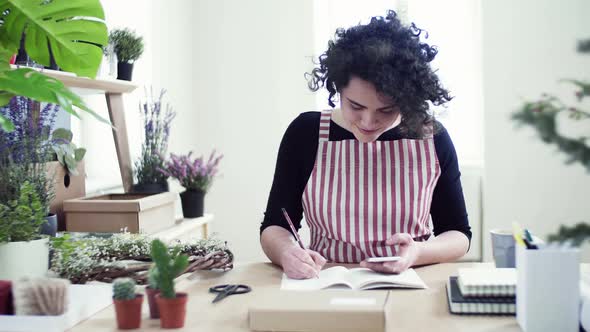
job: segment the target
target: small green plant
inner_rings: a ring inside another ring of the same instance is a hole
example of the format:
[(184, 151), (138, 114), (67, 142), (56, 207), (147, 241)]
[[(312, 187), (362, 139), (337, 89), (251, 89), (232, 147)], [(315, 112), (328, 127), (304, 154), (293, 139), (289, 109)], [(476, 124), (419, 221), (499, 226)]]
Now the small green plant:
[(0, 243), (8, 242), (29, 241), (40, 238), (40, 227), (45, 221), (46, 212), (34, 187), (26, 180), (20, 187), (19, 195), (17, 200), (9, 201), (7, 205), (0, 203)]
[(156, 239), (151, 242), (151, 254), (152, 258), (155, 263), (158, 270), (157, 278), (156, 278), (162, 297), (171, 299), (176, 297), (176, 294), (174, 286), (174, 278), (183, 272), (184, 272), (188, 264), (188, 256), (180, 253), (180, 248), (176, 247), (170, 252), (167, 247), (162, 241)]
[(136, 296), (135, 290), (136, 284), (134, 280), (130, 278), (117, 278), (113, 283), (113, 298), (117, 300), (133, 300)]
[(159, 278), (159, 274), (158, 270), (156, 266), (152, 266), (149, 271), (148, 274), (148, 279), (149, 287), (154, 290), (159, 289), (158, 278)]
[(127, 28), (123, 29), (116, 29), (112, 31), (109, 36), (109, 42), (114, 45), (114, 50), (117, 55), (118, 62), (134, 63), (142, 54), (144, 49), (143, 39), (141, 36), (137, 36), (135, 32)]
[(52, 150), (56, 153), (57, 159), (61, 165), (67, 168), (69, 174), (74, 175), (78, 175), (77, 166), (79, 162), (83, 159), (86, 153), (86, 149), (77, 147), (72, 141), (73, 135), (71, 131), (63, 128), (59, 128), (52, 132)]
[(560, 242), (571, 241), (573, 246), (579, 247), (586, 240), (590, 241), (590, 224), (581, 222), (577, 224), (570, 227), (561, 225), (557, 233), (548, 236), (548, 242)]

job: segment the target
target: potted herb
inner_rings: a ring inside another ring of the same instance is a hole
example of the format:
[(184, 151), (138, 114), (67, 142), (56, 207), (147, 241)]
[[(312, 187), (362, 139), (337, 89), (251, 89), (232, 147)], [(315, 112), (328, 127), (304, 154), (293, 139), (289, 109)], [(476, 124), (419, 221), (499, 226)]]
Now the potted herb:
[(148, 272), (148, 285), (145, 290), (147, 295), (150, 313), (150, 318), (154, 319), (161, 318), (155, 296), (160, 293), (158, 282), (158, 271), (156, 267), (152, 266)]
[(184, 326), (186, 314), (186, 304), (189, 296), (185, 293), (175, 291), (175, 283), (174, 279), (179, 275), (184, 272), (188, 265), (188, 258), (185, 254), (180, 254), (180, 248), (176, 247), (170, 252), (164, 243), (157, 239), (152, 241), (151, 246), (151, 255), (158, 271), (156, 278), (161, 293), (156, 295), (156, 300), (158, 304), (160, 315), (160, 324), (162, 328), (180, 328)]
[(191, 159), (192, 151), (187, 155), (177, 155), (171, 154), (170, 160), (165, 163), (165, 167), (160, 169), (161, 173), (171, 177), (177, 179), (186, 190), (180, 194), (184, 218), (194, 218), (203, 216), (204, 210), (204, 197), (211, 185), (214, 177), (218, 172), (218, 164), (224, 155), (215, 156), (215, 151), (213, 151), (207, 161), (201, 157), (195, 159)]
[(0, 179), (0, 202), (6, 203), (17, 198), (18, 192), (23, 181), (28, 181), (34, 188), (38, 196), (47, 221), (41, 226), (41, 232), (48, 235), (55, 236), (57, 229), (57, 219), (55, 215), (50, 213), (50, 205), (55, 195), (53, 174), (49, 174), (46, 169), (46, 165), (52, 158), (51, 142), (49, 138), (59, 107), (52, 104), (47, 104), (42, 108), (40, 103), (24, 97), (13, 97), (10, 101), (8, 106), (0, 108), (0, 114), (11, 121), (14, 127), (13, 132), (0, 131), (0, 167), (11, 171), (11, 173), (5, 172)]
[[(13, 280), (26, 276), (31, 277), (42, 277), (47, 273), (49, 253), (48, 238), (39, 234), (41, 226), (45, 221), (45, 212), (40, 199), (33, 185), (25, 180), (19, 188), (16, 199), (0, 204), (0, 279)], [(1, 168), (2, 176), (19, 176), (18, 165), (11, 169)]]
[(109, 36), (109, 40), (114, 46), (114, 50), (117, 56), (118, 62), (118, 79), (131, 81), (134, 62), (142, 55), (144, 48), (143, 39), (141, 36), (137, 36), (135, 32), (127, 28), (123, 29), (116, 29), (112, 31)]
[(158, 193), (168, 191), (169, 188), (167, 180), (168, 176), (159, 171), (164, 165), (164, 157), (167, 152), (171, 123), (175, 116), (169, 104), (166, 103), (164, 112), (163, 96), (167, 91), (161, 90), (159, 95), (156, 99), (151, 91), (147, 97), (148, 100), (140, 105), (140, 112), (143, 118), (144, 129), (143, 134), (143, 139), (140, 158), (135, 162), (135, 171), (137, 182), (133, 187), (133, 191), (137, 193)]
[(136, 285), (134, 280), (130, 278), (116, 278), (113, 283), (113, 299), (115, 306), (117, 325), (119, 329), (136, 329), (140, 327), (141, 323), (141, 311), (143, 300), (143, 295), (135, 292)]

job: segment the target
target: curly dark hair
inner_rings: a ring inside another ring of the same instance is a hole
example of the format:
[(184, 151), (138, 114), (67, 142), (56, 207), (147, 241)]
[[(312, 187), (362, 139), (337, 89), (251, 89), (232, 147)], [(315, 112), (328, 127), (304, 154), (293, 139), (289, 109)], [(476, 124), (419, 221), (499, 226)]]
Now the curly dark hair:
[(438, 52), (436, 47), (420, 41), (421, 33), (427, 38), (428, 34), (413, 23), (409, 26), (404, 26), (397, 17), (396, 13), (390, 9), (385, 17), (378, 16), (371, 19), (369, 24), (353, 26), (347, 29), (337, 29), (334, 40), (329, 41), (327, 51), (319, 57), (319, 65), (310, 73), (306, 73), (309, 88), (315, 92), (324, 86), (329, 92), (328, 102), (331, 107), (335, 106), (333, 100), (334, 95), (347, 85), (353, 75), (373, 84), (379, 93), (392, 99), (402, 113), (401, 129), (410, 135), (421, 137), (428, 125), (435, 123), (434, 118), (429, 111), (429, 101), (434, 105), (442, 105), (452, 99), (447, 90), (443, 88), (436, 73), (429, 65)]

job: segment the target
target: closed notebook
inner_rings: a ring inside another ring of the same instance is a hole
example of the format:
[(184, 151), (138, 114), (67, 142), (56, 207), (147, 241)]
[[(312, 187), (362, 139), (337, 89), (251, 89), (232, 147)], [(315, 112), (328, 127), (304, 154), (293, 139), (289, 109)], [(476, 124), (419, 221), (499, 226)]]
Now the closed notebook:
[(448, 303), (450, 312), (456, 314), (481, 314), (504, 315), (514, 315), (516, 311), (515, 297), (465, 297), (462, 295), (457, 283), (457, 277), (451, 276), (446, 286)]
[(342, 266), (336, 266), (320, 271), (319, 278), (314, 278), (302, 280), (289, 279), (284, 273), (281, 286), (281, 290), (316, 290), (328, 288), (348, 288), (358, 290), (363, 290), (385, 288), (415, 288), (420, 289), (427, 288), (423, 281), (413, 269), (409, 269), (399, 274), (386, 274), (375, 272), (369, 269), (363, 268), (356, 268), (348, 269)]
[(515, 268), (460, 268), (458, 271), (458, 285), (463, 296), (468, 297), (474, 296), (478, 297), (515, 296), (516, 292), (516, 281), (517, 277)]

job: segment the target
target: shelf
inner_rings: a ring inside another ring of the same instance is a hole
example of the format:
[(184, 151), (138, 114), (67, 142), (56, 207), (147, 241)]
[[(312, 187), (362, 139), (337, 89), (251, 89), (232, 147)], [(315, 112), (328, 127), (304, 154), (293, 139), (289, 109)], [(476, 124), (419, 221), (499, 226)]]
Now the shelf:
[(174, 240), (188, 240), (198, 238), (200, 232), (201, 237), (206, 239), (209, 236), (208, 231), (208, 225), (214, 220), (214, 215), (210, 214), (206, 214), (202, 217), (192, 219), (184, 218), (176, 221), (176, 225), (169, 228), (150, 235), (150, 237), (158, 238), (165, 242), (170, 242)]
[[(68, 87), (78, 90), (80, 89), (81, 94), (101, 94), (108, 93), (119, 94), (128, 93), (134, 91), (138, 86), (128, 81), (121, 80), (100, 78), (92, 79), (84, 77), (79, 77), (72, 73), (45, 69), (30, 68), (38, 71), (50, 77), (60, 80)], [(17, 68), (17, 66), (12, 65), (13, 70)], [(31, 67), (20, 67), (23, 68), (29, 68)]]

